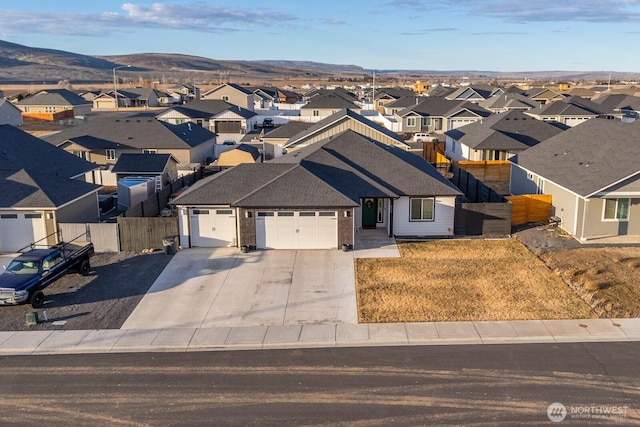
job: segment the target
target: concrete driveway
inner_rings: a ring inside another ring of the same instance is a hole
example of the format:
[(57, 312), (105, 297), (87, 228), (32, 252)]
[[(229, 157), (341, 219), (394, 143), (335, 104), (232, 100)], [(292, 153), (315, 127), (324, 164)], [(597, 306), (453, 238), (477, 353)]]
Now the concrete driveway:
[(242, 326), (357, 323), (353, 253), (334, 250), (276, 250), (242, 253), (236, 248), (192, 248), (179, 251), (161, 274), (123, 325), (122, 329), (237, 327)]

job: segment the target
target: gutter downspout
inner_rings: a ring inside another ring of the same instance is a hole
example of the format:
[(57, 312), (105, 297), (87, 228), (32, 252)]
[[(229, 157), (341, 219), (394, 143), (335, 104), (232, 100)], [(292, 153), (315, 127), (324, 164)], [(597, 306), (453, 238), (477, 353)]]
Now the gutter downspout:
[(580, 240), (582, 241), (586, 241), (587, 240), (584, 233), (585, 233), (585, 225), (588, 212), (587, 206), (588, 206), (589, 199), (585, 199), (585, 202), (583, 210), (583, 218), (582, 223)]
[(389, 233), (388, 237), (393, 237), (393, 209), (394, 205), (393, 203), (394, 199), (392, 198), (390, 198), (389, 217)]

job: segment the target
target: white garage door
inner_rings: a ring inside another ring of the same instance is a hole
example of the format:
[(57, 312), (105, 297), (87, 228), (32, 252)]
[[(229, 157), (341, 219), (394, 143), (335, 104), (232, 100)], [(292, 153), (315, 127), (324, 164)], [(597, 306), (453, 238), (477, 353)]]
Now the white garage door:
[(0, 252), (15, 252), (34, 242), (36, 242), (46, 237), (46, 231), (44, 215), (39, 212), (14, 212), (0, 211)]
[(256, 222), (257, 247), (261, 249), (269, 248), (278, 249), (328, 249), (337, 248), (337, 213), (333, 211), (262, 211), (257, 213)]
[(585, 118), (565, 118), (564, 123), (566, 125), (572, 127), (577, 125), (585, 121)]
[(209, 209), (191, 209), (190, 215), (191, 237), (191, 246), (196, 247), (224, 247), (236, 245), (236, 218), (234, 209), (221, 209), (211, 208)]
[(474, 119), (454, 119), (456, 120), (451, 120), (450, 125), (450, 129), (456, 129), (466, 125), (469, 124), (476, 122), (476, 120)]

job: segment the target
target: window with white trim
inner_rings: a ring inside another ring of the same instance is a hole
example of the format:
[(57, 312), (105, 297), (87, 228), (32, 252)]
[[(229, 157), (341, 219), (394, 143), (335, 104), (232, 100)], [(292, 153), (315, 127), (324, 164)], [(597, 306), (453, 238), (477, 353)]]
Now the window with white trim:
[(434, 214), (435, 198), (411, 198), (410, 201), (410, 221), (434, 221)]
[(143, 149), (142, 152), (144, 154), (157, 154), (157, 149)]
[(115, 160), (116, 158), (116, 156), (115, 149), (106, 149), (106, 160)]
[(607, 220), (628, 220), (629, 212), (629, 206), (630, 198), (619, 198), (617, 199), (605, 199), (603, 219)]
[(407, 126), (411, 127), (415, 127), (416, 125), (416, 118), (414, 117), (411, 117), (407, 118)]

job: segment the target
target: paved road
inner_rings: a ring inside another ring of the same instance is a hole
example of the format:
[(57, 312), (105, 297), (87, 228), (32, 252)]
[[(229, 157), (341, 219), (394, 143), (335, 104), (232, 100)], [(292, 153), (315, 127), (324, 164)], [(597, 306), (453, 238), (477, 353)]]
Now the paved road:
[(0, 375), (0, 418), (4, 423), (62, 425), (298, 425), (338, 424), (377, 425), (551, 425), (546, 410), (552, 402), (560, 402), (569, 410), (580, 408), (610, 408), (625, 412), (616, 419), (574, 418), (570, 413), (560, 425), (637, 425), (640, 421), (640, 371), (637, 367), (640, 342), (627, 343), (592, 343), (417, 347), (396, 347), (215, 352), (2, 357)]

